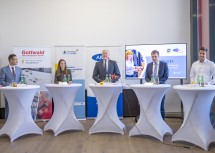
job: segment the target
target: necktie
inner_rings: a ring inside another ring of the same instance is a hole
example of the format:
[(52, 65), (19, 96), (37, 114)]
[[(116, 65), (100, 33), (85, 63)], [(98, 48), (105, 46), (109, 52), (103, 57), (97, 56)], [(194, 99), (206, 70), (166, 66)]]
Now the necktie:
[(155, 80), (157, 76), (157, 62), (155, 62), (154, 73), (153, 71), (154, 77)]
[(15, 71), (13, 66), (12, 69), (12, 73), (15, 79), (16, 76)]
[(104, 65), (105, 69), (105, 73), (107, 74), (107, 61), (105, 59), (105, 67)]

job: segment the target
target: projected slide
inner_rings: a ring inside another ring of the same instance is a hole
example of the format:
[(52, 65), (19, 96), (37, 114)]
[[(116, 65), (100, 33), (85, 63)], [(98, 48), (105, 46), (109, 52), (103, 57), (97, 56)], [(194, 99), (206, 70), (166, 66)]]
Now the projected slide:
[(173, 44), (153, 44), (133, 45), (126, 45), (125, 48), (125, 67), (126, 79), (133, 78), (144, 78), (145, 76), (145, 71), (148, 63), (152, 62), (151, 57), (151, 52), (154, 50), (158, 50), (160, 54), (159, 60), (166, 62), (168, 64), (169, 72), (169, 78), (182, 79), (186, 79), (187, 77), (187, 70), (186, 66), (187, 60), (187, 44), (183, 43), (175, 43)]

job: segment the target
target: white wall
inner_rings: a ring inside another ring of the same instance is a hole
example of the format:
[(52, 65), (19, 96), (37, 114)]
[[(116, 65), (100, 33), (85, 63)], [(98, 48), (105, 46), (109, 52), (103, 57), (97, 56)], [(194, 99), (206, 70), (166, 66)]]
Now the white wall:
[[(82, 45), (91, 46), (116, 45), (118, 46), (128, 44), (172, 43), (170, 42), (179, 43), (185, 42), (188, 43), (188, 60), (190, 59), (190, 2), (186, 0), (36, 0), (0, 0), (0, 62), (1, 66), (7, 65), (7, 56), (13, 52), (13, 46), (44, 46), (67, 45)], [(167, 111), (179, 111), (179, 100), (174, 91), (170, 91), (167, 96), (168, 98), (166, 103)], [(170, 81), (171, 84), (178, 84), (180, 81)], [(139, 81), (125, 81), (128, 83), (139, 83)], [(191, 64), (188, 62), (188, 70)]]

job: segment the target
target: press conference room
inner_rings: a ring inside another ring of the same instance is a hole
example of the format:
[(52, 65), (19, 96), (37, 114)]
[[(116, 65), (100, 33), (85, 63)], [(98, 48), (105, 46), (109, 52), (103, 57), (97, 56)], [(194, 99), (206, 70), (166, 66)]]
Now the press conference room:
[(0, 149), (0, 153), (33, 153), (37, 152), (54, 153), (122, 153), (157, 152), (161, 153), (170, 152), (198, 153), (215, 152), (215, 51), (215, 31), (214, 27), (215, 5), (214, 0), (129, 0), (39, 0), (35, 1), (23, 0), (0, 0)]

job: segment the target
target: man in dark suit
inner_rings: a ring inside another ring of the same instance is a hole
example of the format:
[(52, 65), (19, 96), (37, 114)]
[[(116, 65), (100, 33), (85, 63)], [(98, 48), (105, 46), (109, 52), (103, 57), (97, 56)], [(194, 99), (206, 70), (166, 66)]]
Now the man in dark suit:
[(107, 50), (103, 50), (102, 53), (102, 60), (98, 62), (96, 62), (93, 73), (93, 78), (97, 83), (101, 82), (105, 80), (107, 75), (110, 77), (110, 75), (114, 75), (113, 82), (118, 80), (119, 79), (121, 75), (120, 76), (120, 72), (117, 64), (116, 61), (110, 60), (109, 57), (109, 51)]
[[(15, 54), (10, 54), (8, 58), (9, 64), (9, 65), (2, 68), (1, 67), (0, 76), (0, 85), (5, 86), (9, 86), (11, 83), (16, 82), (16, 83), (20, 82), (21, 78), (21, 68), (16, 66), (18, 62), (17, 57)], [(6, 98), (5, 99), (5, 118), (7, 119), (8, 114), (9, 110), (8, 105)]]
[[(167, 81), (169, 74), (168, 66), (167, 63), (163, 62), (164, 61), (159, 61), (159, 52), (156, 50), (154, 50), (151, 52), (152, 62), (148, 64), (146, 69), (145, 78), (146, 82), (150, 82), (152, 77), (152, 75), (155, 80), (157, 76), (159, 79), (159, 84), (165, 84), (166, 80)], [(164, 104), (165, 96), (164, 96), (161, 103), (161, 114), (163, 119), (165, 119), (165, 113)]]

